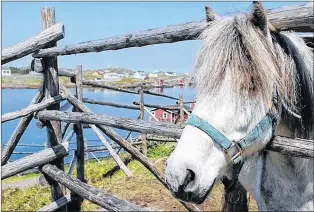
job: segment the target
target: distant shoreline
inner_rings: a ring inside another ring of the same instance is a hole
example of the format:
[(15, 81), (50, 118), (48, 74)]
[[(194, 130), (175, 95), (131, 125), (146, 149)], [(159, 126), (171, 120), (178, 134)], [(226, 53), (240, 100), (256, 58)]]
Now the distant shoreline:
[[(41, 86), (39, 85), (9, 85), (5, 84), (7, 85), (1, 85), (1, 89), (37, 89)], [(133, 89), (137, 87), (134, 85), (130, 85), (128, 86), (115, 86), (115, 87), (123, 89)], [(72, 88), (75, 87), (73, 83), (73, 85), (69, 84), (66, 84), (67, 89), (68, 88)], [(87, 86), (83, 86), (83, 88), (101, 88), (99, 87)], [(152, 86), (144, 86), (144, 88), (149, 89), (155, 88)], [(107, 88), (102, 88), (105, 89)]]

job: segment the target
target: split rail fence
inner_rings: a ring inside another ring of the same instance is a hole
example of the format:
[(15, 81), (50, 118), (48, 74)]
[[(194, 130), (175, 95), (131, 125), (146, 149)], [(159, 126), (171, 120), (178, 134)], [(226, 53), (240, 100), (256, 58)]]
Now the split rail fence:
[[(32, 100), (29, 106), (21, 110), (2, 115), (2, 123), (19, 118), (20, 120), (2, 153), (1, 163), (2, 169), (1, 180), (33, 168), (38, 167), (51, 187), (52, 202), (38, 211), (50, 211), (54, 210), (63, 211), (79, 211), (84, 198), (107, 210), (122, 211), (136, 210), (141, 211), (150, 209), (143, 208), (104, 192), (87, 184), (84, 174), (85, 152), (108, 151), (126, 176), (131, 177), (132, 173), (118, 155), (122, 148), (130, 154), (132, 158), (140, 162), (167, 188), (165, 177), (147, 157), (147, 141), (176, 142), (181, 135), (184, 125), (161, 123), (149, 111), (147, 107), (178, 110), (181, 116), (180, 121), (183, 122), (184, 109), (183, 105), (191, 101), (184, 102), (182, 97), (178, 98), (145, 90), (140, 83), (137, 89), (128, 89), (112, 86), (99, 82), (82, 79), (82, 66), (77, 66), (75, 72), (58, 70), (58, 56), (92, 52), (96, 52), (165, 43), (171, 43), (188, 40), (195, 40), (206, 27), (215, 21), (215, 14), (206, 6), (206, 20), (175, 25), (115, 37), (58, 47), (56, 42), (64, 37), (64, 26), (60, 23), (56, 24), (54, 8), (42, 8), (41, 13), (42, 32), (35, 36), (15, 46), (2, 50), (2, 64), (12, 61), (33, 53), (32, 69), (43, 74), (43, 82), (38, 92)], [(313, 3), (303, 5), (280, 8), (266, 11), (271, 22), (278, 30), (293, 30), (299, 32), (314, 32)], [(47, 148), (41, 151), (12, 162), (8, 162), (23, 134), (33, 118), (38, 119), (38, 127), (47, 129)], [(274, 151), (297, 157), (314, 158), (313, 147), (313, 141), (308, 140), (294, 139), (276, 136), (267, 147), (267, 151)], [(127, 93), (140, 95), (140, 102), (134, 102), (130, 105), (123, 105), (111, 102), (97, 101), (83, 98), (83, 85), (107, 89)], [(94, 114), (84, 103), (97, 104), (140, 111), (138, 119), (110, 116), (102, 114)], [(169, 107), (144, 103), (144, 94), (168, 98), (178, 101), (177, 107)], [(91, 128), (103, 144), (103, 147), (84, 147), (83, 130), (86, 126)], [(64, 173), (64, 157), (69, 154), (69, 142), (75, 132), (76, 136), (76, 147), (68, 173)], [(68, 76), (75, 85), (75, 95), (71, 94), (66, 87), (59, 82), (59, 76)], [(68, 101), (73, 107), (72, 111), (60, 111), (60, 105), (61, 101)], [(140, 132), (140, 142), (128, 142), (131, 132)], [(193, 204), (181, 202), (188, 211), (199, 211), (198, 207)], [(124, 138), (117, 134), (112, 128), (122, 129), (129, 131), (128, 136)], [(313, 46), (313, 37), (304, 37), (309, 46)], [(71, 173), (76, 163), (77, 179), (72, 178)], [(155, 121), (144, 120), (145, 110)], [(66, 131), (73, 124), (73, 131), (66, 136)], [(104, 135), (117, 144), (112, 146), (107, 140)], [(233, 206), (227, 207), (225, 202), (224, 210), (234, 210)], [(66, 188), (70, 190), (71, 194), (66, 195)], [(61, 122), (67, 123), (62, 130)], [(136, 146), (141, 145), (140, 151)]]

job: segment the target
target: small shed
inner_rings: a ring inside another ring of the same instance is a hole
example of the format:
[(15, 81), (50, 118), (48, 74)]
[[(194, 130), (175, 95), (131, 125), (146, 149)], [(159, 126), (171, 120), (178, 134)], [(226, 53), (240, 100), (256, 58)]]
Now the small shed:
[(157, 79), (154, 79), (153, 84), (154, 87), (163, 87), (164, 83), (164, 80), (159, 78), (155, 78)]
[(11, 76), (11, 69), (7, 67), (2, 67), (1, 72), (2, 72), (2, 76)]
[(185, 84), (185, 80), (182, 78), (181, 78), (177, 80), (176, 84), (180, 86), (184, 86)]
[[(157, 108), (150, 111), (160, 122), (169, 123), (176, 123), (179, 117), (180, 113), (180, 111), (176, 109), (172, 110), (169, 110)], [(191, 108), (188, 106), (184, 105), (184, 107), (186, 110), (187, 111), (191, 111)], [(188, 114), (184, 111), (184, 120), (186, 120), (188, 118)], [(165, 106), (168, 107), (178, 107), (178, 105), (168, 105), (170, 106)], [(153, 121), (155, 120), (151, 117), (149, 117), (149, 121)]]

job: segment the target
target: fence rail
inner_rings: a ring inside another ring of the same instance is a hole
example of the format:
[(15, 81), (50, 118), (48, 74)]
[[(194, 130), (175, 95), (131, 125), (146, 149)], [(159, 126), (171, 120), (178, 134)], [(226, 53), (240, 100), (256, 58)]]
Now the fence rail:
[(63, 24), (59, 23), (61, 24), (56, 24), (48, 28), (37, 35), (31, 38), (30, 38), (23, 42), (11, 47), (2, 50), (1, 64), (5, 64), (28, 55), (34, 52), (47, 46), (52, 43), (64, 38), (64, 28)]
[[(206, 28), (209, 23), (205, 20), (169, 26), (161, 28), (148, 30), (100, 40), (83, 42), (81, 43), (69, 45), (62, 47), (57, 47), (39, 50), (38, 53), (33, 54), (34, 57), (57, 56), (93, 52), (98, 52), (110, 50), (116, 50), (133, 47), (140, 47), (148, 45), (177, 42), (187, 40), (195, 40)], [(302, 32), (314, 31), (313, 21), (314, 23), (313, 10), (313, 4), (309, 3), (304, 5), (280, 8), (278, 9), (268, 10), (268, 17), (270, 22), (279, 30), (292, 30)]]
[[(128, 118), (114, 117), (105, 115), (89, 113), (61, 112), (59, 111), (41, 111), (37, 114), (37, 118), (45, 120), (53, 120), (77, 123), (93, 124), (98, 125), (103, 125), (120, 129), (133, 131), (148, 134), (152, 134), (171, 137), (176, 138), (180, 138), (184, 126), (172, 124), (141, 120)], [(283, 153), (293, 156), (300, 156), (305, 157), (314, 158), (314, 148), (313, 146), (314, 142), (310, 140), (295, 139), (291, 139), (279, 136), (275, 136), (277, 138), (270, 143), (269, 149), (274, 151), (279, 150)]]
[(64, 156), (68, 155), (68, 143), (62, 143), (64, 144), (59, 144), (50, 148), (45, 149), (39, 152), (25, 157), (8, 164), (2, 166), (1, 179), (2, 180), (14, 175), (18, 174), (26, 170), (39, 166), (43, 165), (55, 160), (55, 159), (64, 157)]

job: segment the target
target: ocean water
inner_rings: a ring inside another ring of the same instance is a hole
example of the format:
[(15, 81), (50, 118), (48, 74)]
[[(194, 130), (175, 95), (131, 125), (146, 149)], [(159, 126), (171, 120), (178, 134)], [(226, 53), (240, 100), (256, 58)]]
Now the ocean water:
[[(27, 107), (37, 91), (37, 89), (3, 89), (1, 102), (2, 106), (2, 114), (19, 110)], [(103, 101), (110, 101), (115, 103), (132, 105), (133, 100), (139, 102), (139, 96), (137, 95), (112, 91), (104, 89), (92, 88), (84, 88), (83, 97)], [(46, 128), (40, 129), (36, 126), (37, 119), (33, 119), (20, 140), (18, 144), (28, 144), (45, 145), (47, 138)], [(104, 114), (112, 116), (128, 117), (136, 119), (139, 115), (139, 111), (120, 108), (116, 108), (107, 106), (89, 104), (85, 103), (85, 105), (91, 109), (95, 114)], [(176, 97), (183, 96), (184, 101), (192, 100), (195, 96), (194, 88), (189, 87), (176, 87), (172, 88), (162, 88), (164, 89), (157, 88), (150, 90), (156, 92), (157, 92)], [(1, 141), (2, 147), (6, 144), (18, 123), (20, 119), (16, 119), (2, 124), (2, 136)], [(169, 105), (175, 105), (176, 100), (144, 94), (144, 102), (148, 104)], [(23, 153), (33, 153), (41, 150), (45, 147), (33, 147), (17, 146), (14, 152), (24, 154), (13, 154), (9, 160), (12, 161), (28, 155)], [(83, 136), (84, 134), (84, 139), (89, 147), (94, 146), (102, 146), (102, 144), (91, 129), (84, 129)], [(69, 163), (76, 145), (75, 143), (76, 139), (74, 134), (71, 140), (70, 145), (70, 151), (69, 156), (65, 158), (65, 163)], [(103, 157), (107, 156), (108, 152), (94, 152), (92, 156), (89, 152), (88, 157)], [(123, 137), (127, 135), (128, 131), (116, 129), (113, 130)], [(137, 133), (132, 133), (133, 138), (137, 136)], [(64, 105), (67, 101), (63, 101), (60, 105)], [(148, 120), (147, 114), (145, 114), (145, 119)], [(71, 89), (71, 93), (75, 90)], [(111, 142), (109, 138), (107, 138), (109, 142)], [(71, 131), (68, 128), (68, 133)], [(65, 123), (62, 124), (64, 127)]]

